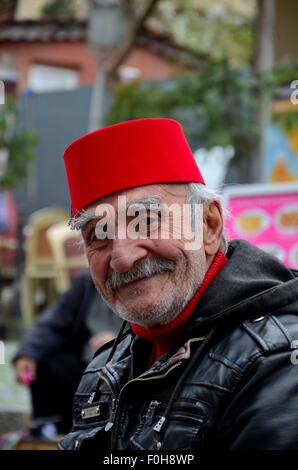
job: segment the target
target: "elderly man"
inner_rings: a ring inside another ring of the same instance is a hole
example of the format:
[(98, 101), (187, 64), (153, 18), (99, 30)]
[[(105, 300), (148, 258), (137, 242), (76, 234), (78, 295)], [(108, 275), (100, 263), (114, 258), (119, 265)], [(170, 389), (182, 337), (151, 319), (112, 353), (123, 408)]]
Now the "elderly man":
[(169, 119), (143, 119), (110, 126), (82, 137), (70, 145), (64, 154), (72, 204), (71, 226), (82, 230), (91, 272), (96, 287), (112, 310), (125, 320), (116, 340), (102, 347), (85, 371), (74, 399), (74, 422), (72, 431), (60, 443), (60, 449), (133, 450), (197, 450), (210, 448), (241, 449), (292, 449), (298, 447), (298, 374), (293, 361), (292, 341), (298, 338), (298, 275), (273, 257), (242, 240), (227, 243), (224, 235), (222, 210), (219, 198), (206, 188), (179, 123)]

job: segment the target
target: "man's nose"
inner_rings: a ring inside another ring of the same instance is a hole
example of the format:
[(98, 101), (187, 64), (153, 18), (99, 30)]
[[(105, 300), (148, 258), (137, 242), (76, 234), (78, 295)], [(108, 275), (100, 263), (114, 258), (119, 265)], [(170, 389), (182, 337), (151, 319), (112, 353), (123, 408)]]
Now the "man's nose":
[(148, 253), (147, 249), (143, 246), (138, 245), (135, 241), (129, 240), (115, 240), (113, 246), (110, 263), (110, 267), (116, 272), (126, 272), (130, 270), (134, 265), (138, 261), (146, 257)]

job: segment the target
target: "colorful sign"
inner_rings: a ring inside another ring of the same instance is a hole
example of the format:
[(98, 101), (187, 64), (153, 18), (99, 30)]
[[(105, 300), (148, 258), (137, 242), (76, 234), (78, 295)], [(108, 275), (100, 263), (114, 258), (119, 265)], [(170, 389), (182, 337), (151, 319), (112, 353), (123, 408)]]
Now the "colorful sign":
[(291, 268), (298, 269), (298, 183), (290, 184), (259, 184), (245, 185), (226, 188), (224, 192), (225, 205), (229, 214), (226, 220), (226, 232), (229, 239), (241, 238), (249, 241), (255, 245), (276, 256), (283, 262)]
[(265, 171), (265, 177), (267, 182), (277, 183), (298, 181), (298, 104), (294, 105), (289, 98), (285, 99), (272, 101), (272, 118), (266, 129)]

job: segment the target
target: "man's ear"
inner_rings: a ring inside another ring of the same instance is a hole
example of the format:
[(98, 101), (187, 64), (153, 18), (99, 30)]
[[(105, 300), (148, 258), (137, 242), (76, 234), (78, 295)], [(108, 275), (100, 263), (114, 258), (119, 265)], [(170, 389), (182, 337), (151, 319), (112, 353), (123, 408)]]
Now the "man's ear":
[(219, 249), (221, 240), (221, 236), (223, 231), (223, 220), (221, 206), (216, 200), (210, 203), (206, 203), (204, 210), (203, 235), (204, 239), (203, 239), (206, 256), (214, 256)]

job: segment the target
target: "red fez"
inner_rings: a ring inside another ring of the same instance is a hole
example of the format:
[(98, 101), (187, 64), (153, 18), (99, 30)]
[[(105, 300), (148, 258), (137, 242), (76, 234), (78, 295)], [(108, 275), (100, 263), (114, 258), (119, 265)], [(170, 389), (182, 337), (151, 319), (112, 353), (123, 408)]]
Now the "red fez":
[(72, 212), (74, 216), (81, 210), (91, 203), (106, 195), (135, 187), (160, 183), (195, 182), (205, 184), (183, 132), (181, 125), (175, 120), (163, 118), (148, 118), (123, 122), (100, 129), (81, 137), (68, 146), (65, 152), (64, 157), (72, 206)]

